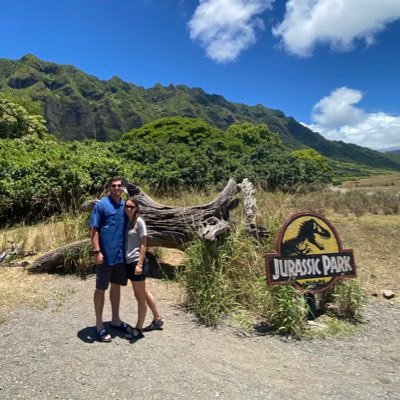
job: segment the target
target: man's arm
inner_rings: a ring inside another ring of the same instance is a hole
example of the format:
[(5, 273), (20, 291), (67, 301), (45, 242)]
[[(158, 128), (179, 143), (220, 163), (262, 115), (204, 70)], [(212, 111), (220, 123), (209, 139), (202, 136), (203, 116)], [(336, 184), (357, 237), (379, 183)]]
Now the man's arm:
[(90, 238), (92, 247), (92, 251), (95, 259), (95, 263), (98, 264), (103, 264), (104, 260), (104, 257), (102, 253), (101, 253), (99, 241), (99, 233), (97, 228), (93, 227), (92, 227), (90, 231)]

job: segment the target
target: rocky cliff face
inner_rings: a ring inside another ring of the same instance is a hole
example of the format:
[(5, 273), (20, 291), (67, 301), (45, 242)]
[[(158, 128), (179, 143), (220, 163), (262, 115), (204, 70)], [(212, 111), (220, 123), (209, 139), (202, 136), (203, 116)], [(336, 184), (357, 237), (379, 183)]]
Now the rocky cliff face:
[(115, 77), (107, 81), (102, 81), (92, 76), (85, 74), (72, 66), (60, 65), (43, 61), (32, 55), (28, 55), (18, 60), (0, 60), (0, 90), (13, 92), (17, 94), (24, 94), (42, 102), (49, 131), (64, 140), (91, 138), (102, 140), (114, 139), (132, 128), (140, 127), (143, 123), (166, 116), (176, 115), (202, 118), (218, 128), (225, 129), (233, 123), (246, 121), (269, 124), (273, 130), (279, 132), (287, 143), (297, 147), (302, 145), (286, 128), (282, 121), (285, 117), (281, 111), (268, 109), (260, 105), (253, 107), (229, 102), (221, 96), (208, 94), (199, 88), (190, 89), (184, 85), (170, 85), (166, 87), (158, 84), (151, 88), (145, 89), (123, 81)]

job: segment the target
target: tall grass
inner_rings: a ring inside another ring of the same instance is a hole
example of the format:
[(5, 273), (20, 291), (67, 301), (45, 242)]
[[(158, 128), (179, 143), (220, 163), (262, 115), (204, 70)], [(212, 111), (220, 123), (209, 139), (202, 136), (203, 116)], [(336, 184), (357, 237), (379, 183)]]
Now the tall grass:
[[(307, 194), (264, 193), (259, 191), (257, 199), (258, 211), (257, 222), (269, 229), (271, 235), (260, 243), (247, 235), (241, 220), (241, 212), (235, 214), (236, 226), (220, 247), (215, 246), (198, 239), (186, 251), (187, 265), (180, 278), (186, 294), (185, 303), (198, 317), (201, 322), (215, 326), (226, 315), (236, 317), (243, 326), (250, 327), (260, 322), (274, 332), (282, 334), (302, 335), (307, 327), (306, 319), (310, 312), (304, 294), (290, 286), (267, 286), (265, 278), (265, 255), (275, 251), (275, 238), (283, 222), (297, 211), (312, 210), (325, 214), (333, 212), (351, 213), (356, 216), (366, 213), (386, 213), (389, 206), (391, 214), (397, 211), (393, 194), (380, 192), (373, 194), (355, 192), (347, 194), (325, 191)], [(352, 321), (359, 318), (365, 294), (358, 280), (349, 280), (339, 281), (326, 293), (318, 296), (319, 311), (323, 313), (328, 312), (332, 317)], [(332, 323), (337, 328), (343, 325)]]
[(64, 259), (63, 272), (68, 274), (69, 273), (75, 273), (81, 276), (86, 276), (92, 273), (94, 269), (94, 265), (92, 253), (90, 244), (89, 243), (85, 246), (83, 246), (76, 250), (72, 251), (73, 250), (66, 251), (64, 255)]
[(303, 332), (305, 328), (306, 317), (309, 311), (305, 297), (300, 291), (291, 286), (272, 286), (268, 288), (268, 294), (267, 301), (265, 305), (264, 314), (267, 322), (270, 326), (272, 330), (280, 334), (292, 334), (299, 337)]
[(196, 314), (200, 322), (210, 326), (215, 326), (221, 318), (221, 314), (228, 311), (231, 307), (233, 299), (227, 286), (224, 274), (224, 265), (216, 250), (213, 245), (203, 240), (198, 239), (186, 250), (187, 260), (186, 268), (182, 271), (179, 279), (185, 288), (185, 306)]
[(260, 320), (267, 320), (271, 328), (280, 333), (292, 333), (299, 334), (303, 325), (307, 309), (304, 297), (291, 287), (270, 287), (266, 285), (265, 276), (265, 263), (264, 258), (267, 242), (259, 243), (253, 238), (247, 236), (243, 225), (239, 225), (232, 233), (221, 247), (217, 248), (214, 244), (198, 239), (186, 251), (187, 262), (186, 267), (180, 276), (180, 280), (185, 290), (185, 305), (195, 313), (201, 322), (215, 327), (224, 315), (237, 316), (239, 322), (248, 327), (253, 325)]
[[(260, 322), (271, 331), (281, 334), (287, 334), (301, 336), (306, 328), (306, 319), (310, 312), (305, 295), (298, 290), (291, 286), (270, 286), (266, 285), (264, 255), (269, 251), (267, 242), (262, 244), (247, 236), (243, 227), (239, 227), (234, 230), (221, 247), (200, 239), (195, 240), (186, 252), (187, 261), (186, 268), (181, 272), (179, 279), (184, 289), (184, 303), (188, 309), (194, 312), (201, 323), (211, 326), (215, 326), (226, 316), (230, 316), (236, 319), (244, 328), (249, 328)], [(359, 283), (355, 280), (337, 282), (320, 303), (321, 312), (325, 313), (325, 305), (329, 303), (331, 314), (337, 317), (353, 320), (359, 316), (364, 295)]]

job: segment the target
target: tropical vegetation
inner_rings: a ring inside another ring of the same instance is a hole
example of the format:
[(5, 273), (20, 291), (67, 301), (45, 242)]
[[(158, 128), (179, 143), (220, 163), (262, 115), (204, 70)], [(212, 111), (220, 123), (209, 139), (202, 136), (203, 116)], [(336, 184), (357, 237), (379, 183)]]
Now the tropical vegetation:
[(199, 119), (179, 117), (166, 117), (144, 125), (127, 133), (118, 141), (104, 143), (93, 140), (63, 142), (46, 133), (41, 115), (30, 115), (22, 105), (3, 99), (0, 103), (0, 166), (0, 223), (8, 223), (12, 220), (33, 219), (47, 216), (69, 209), (75, 209), (86, 197), (99, 195), (108, 177), (121, 174), (129, 180), (141, 185), (148, 185), (155, 191), (173, 193), (186, 188), (206, 189), (223, 184), (231, 177), (241, 180), (245, 176), (264, 188), (290, 190), (303, 186), (311, 185), (315, 187), (330, 182), (332, 175), (327, 159), (312, 149), (289, 151), (283, 145), (278, 135), (271, 133), (266, 125), (254, 125), (250, 123), (234, 124), (224, 132)]

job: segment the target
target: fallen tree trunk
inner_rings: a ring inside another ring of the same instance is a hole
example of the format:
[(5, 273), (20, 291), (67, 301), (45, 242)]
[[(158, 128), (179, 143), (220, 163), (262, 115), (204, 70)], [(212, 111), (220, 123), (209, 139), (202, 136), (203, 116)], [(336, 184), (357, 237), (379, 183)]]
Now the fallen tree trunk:
[(64, 269), (66, 265), (70, 260), (74, 258), (78, 258), (77, 256), (87, 249), (88, 253), (90, 249), (90, 239), (84, 239), (63, 246), (55, 249), (43, 255), (34, 261), (29, 267), (29, 272), (52, 272), (58, 269)]
[(229, 221), (229, 212), (239, 204), (239, 200), (235, 196), (241, 189), (232, 178), (221, 193), (211, 203), (189, 207), (172, 207), (163, 205), (156, 202), (147, 195), (138, 187), (132, 184), (128, 184), (126, 189), (129, 195), (137, 199), (140, 205), (140, 212), (146, 223), (148, 234), (148, 243), (149, 247), (162, 247), (183, 249), (188, 242), (192, 241), (195, 236), (199, 236), (207, 240), (214, 241), (222, 234), (230, 229)]
[[(210, 241), (215, 241), (230, 229), (229, 216), (230, 211), (236, 207), (240, 201), (236, 196), (242, 188), (231, 178), (223, 190), (211, 203), (189, 207), (171, 207), (157, 203), (146, 194), (136, 185), (128, 183), (126, 189), (129, 196), (136, 198), (140, 205), (140, 212), (147, 225), (149, 247), (163, 247), (183, 250), (188, 243), (198, 236)], [(71, 257), (75, 253), (79, 252), (83, 248), (89, 245), (89, 238), (59, 248), (49, 252), (33, 262), (29, 270), (34, 271), (51, 271), (65, 265), (67, 256)], [(89, 211), (96, 202), (95, 201), (85, 203), (84, 208)]]

